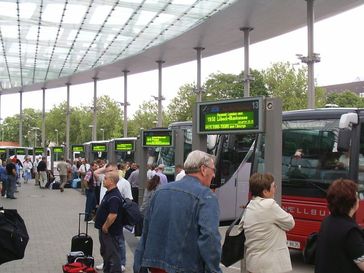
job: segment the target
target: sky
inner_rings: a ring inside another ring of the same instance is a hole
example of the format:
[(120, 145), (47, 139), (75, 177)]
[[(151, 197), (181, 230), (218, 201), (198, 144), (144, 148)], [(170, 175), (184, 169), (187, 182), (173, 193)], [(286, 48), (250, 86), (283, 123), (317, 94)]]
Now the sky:
[[(364, 5), (327, 19), (315, 23), (314, 30), (314, 52), (320, 54), (321, 62), (315, 64), (315, 78), (318, 86), (337, 84), (358, 81), (364, 81), (364, 37), (363, 33), (364, 19)], [(307, 28), (305, 27), (297, 30), (250, 46), (250, 68), (260, 70), (267, 69), (275, 62), (288, 62), (301, 65), (295, 54), (307, 55)], [(153, 101), (152, 96), (158, 96), (158, 69), (147, 72), (128, 76), (128, 101), (130, 105), (128, 109), (128, 118), (132, 118), (133, 114), (144, 101)], [(187, 83), (196, 83), (197, 65), (196, 60), (184, 64), (163, 68), (162, 75), (162, 92), (165, 99), (162, 106), (166, 108), (169, 103), (177, 94), (179, 87)], [(202, 59), (201, 64), (202, 84), (211, 73), (228, 73), (239, 74), (244, 68), (244, 49), (240, 48), (225, 53)], [(99, 81), (97, 85), (97, 97), (107, 95), (119, 102), (124, 102), (124, 81), (123, 76), (115, 79)], [(80, 85), (71, 85), (70, 90), (70, 106), (91, 105), (93, 98), (93, 82)], [(1, 118), (5, 118), (19, 113), (20, 109), (19, 102), (19, 94), (1, 96)], [(66, 100), (66, 88), (46, 89), (46, 111)], [(23, 93), (23, 109), (32, 108), (42, 110), (42, 90)]]

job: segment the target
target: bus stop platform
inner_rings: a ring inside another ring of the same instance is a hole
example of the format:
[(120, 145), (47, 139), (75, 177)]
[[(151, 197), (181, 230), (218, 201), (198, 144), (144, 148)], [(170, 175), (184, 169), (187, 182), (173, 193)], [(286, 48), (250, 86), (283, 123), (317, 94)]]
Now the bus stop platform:
[[(13, 261), (0, 265), (0, 273), (53, 273), (62, 272), (62, 265), (66, 263), (66, 256), (71, 248), (71, 238), (78, 233), (78, 218), (79, 213), (84, 211), (86, 198), (79, 190), (67, 188), (62, 194), (59, 190), (41, 189), (37, 186), (34, 186), (34, 179), (26, 184), (22, 183), (15, 195), (18, 198), (14, 200), (0, 197), (0, 205), (6, 209), (17, 209), (19, 213), (25, 222), (29, 236), (29, 241), (26, 250), (24, 259)], [(129, 232), (125, 231), (124, 234), (127, 241), (127, 259), (126, 272), (132, 272), (133, 254), (139, 239)], [(101, 264), (102, 260), (99, 250), (98, 230), (94, 228), (94, 224), (88, 224), (88, 233), (93, 239), (93, 255), (95, 259), (95, 265)], [(86, 223), (81, 218), (81, 232), (85, 232)]]
[[(27, 184), (22, 183), (15, 195), (18, 198), (14, 200), (0, 196), (0, 206), (9, 209), (17, 209), (24, 220), (30, 237), (23, 259), (13, 261), (0, 265), (0, 273), (53, 273), (62, 272), (62, 265), (66, 263), (66, 256), (70, 250), (72, 237), (78, 233), (78, 213), (84, 211), (86, 197), (79, 190), (67, 188), (62, 194), (59, 190), (41, 189), (37, 186), (34, 186), (34, 179)], [(125, 272), (133, 272), (132, 268), (133, 262), (133, 254), (139, 240), (135, 235), (125, 230), (124, 233), (126, 244), (126, 254), (127, 260)], [(94, 224), (88, 224), (88, 233), (93, 239), (93, 255), (95, 259), (95, 265), (101, 264), (102, 260), (99, 250), (98, 230), (94, 228)], [(228, 268), (221, 265), (223, 273), (240, 273), (240, 264), (239, 262)], [(220, 227), (220, 232), (223, 240), (225, 232), (227, 227)], [(85, 223), (82, 217), (81, 226), (81, 232), (85, 232)], [(294, 272), (313, 272), (311, 271), (306, 271), (307, 266), (305, 270), (294, 270)]]

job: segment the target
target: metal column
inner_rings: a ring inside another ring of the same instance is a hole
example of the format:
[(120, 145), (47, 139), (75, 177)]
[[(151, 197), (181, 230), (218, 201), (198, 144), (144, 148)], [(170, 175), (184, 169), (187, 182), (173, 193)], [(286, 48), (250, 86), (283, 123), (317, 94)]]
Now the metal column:
[(23, 109), (22, 105), (23, 99), (22, 94), (23, 96), (23, 91), (21, 91), (23, 90), (19, 91), (20, 104), (19, 121), (19, 144), (21, 148), (23, 145)]
[(315, 96), (314, 75), (314, 62), (315, 64), (314, 55), (314, 0), (307, 0), (307, 14), (308, 46), (308, 64), (307, 62), (308, 70), (308, 108), (311, 109), (315, 108)]
[(42, 108), (42, 134), (41, 145), (44, 150), (44, 152), (43, 156), (46, 156), (47, 154), (46, 146), (45, 135), (45, 92), (46, 88), (42, 88), (43, 93)]
[(315, 109), (315, 94), (314, 71), (314, 65), (316, 62), (320, 62), (320, 57), (318, 53), (314, 53), (314, 0), (307, 0), (307, 23), (308, 45), (308, 55), (304, 56), (301, 54), (297, 54), (297, 56), (301, 61), (302, 63), (306, 63), (308, 68), (308, 75), (307, 82), (308, 86), (307, 95), (307, 108), (311, 109)]
[(123, 137), (127, 137), (128, 128), (127, 111), (128, 104), (127, 97), (127, 75), (129, 71), (127, 70), (123, 70), (124, 76), (124, 101), (123, 105), (124, 109), (123, 112), (124, 110), (123, 128)]
[[(196, 103), (193, 107), (192, 120), (192, 150), (196, 150), (197, 149), (203, 151), (207, 151), (207, 136), (205, 135), (201, 135), (197, 134), (197, 112)], [(197, 47), (193, 49), (195, 49), (197, 54), (197, 75), (196, 84), (197, 82), (196, 91), (196, 102), (201, 102), (202, 100), (202, 93), (203, 91), (201, 85), (201, 68), (202, 50), (204, 50), (205, 49), (201, 47)]]
[(94, 82), (94, 92), (93, 109), (93, 116), (92, 133), (92, 141), (96, 141), (97, 139), (97, 126), (96, 128), (97, 120), (97, 78), (93, 78)]
[(272, 174), (275, 180), (277, 188), (275, 196), (275, 200), (281, 205), (282, 185), (282, 122), (282, 103), (280, 99), (274, 98), (267, 98), (265, 102), (265, 153), (264, 151), (265, 172), (268, 172)]
[(244, 97), (249, 97), (250, 95), (250, 82), (252, 79), (250, 73), (249, 57), (250, 37), (250, 31), (252, 31), (254, 29), (250, 27), (246, 27), (239, 29), (244, 32), (244, 80), (243, 78), (244, 84)]
[(70, 159), (70, 148), (71, 150), (70, 143), (70, 83), (68, 83), (66, 84), (67, 90), (67, 97), (66, 114), (66, 148), (65, 146), (66, 152), (66, 159)]
[(157, 123), (157, 127), (162, 127), (163, 125), (163, 119), (162, 106), (162, 102), (164, 99), (164, 97), (162, 95), (162, 64), (166, 62), (162, 60), (157, 60), (159, 61), (156, 61), (158, 65), (158, 99), (157, 97), (158, 103), (158, 114)]
[(139, 204), (142, 204), (144, 194), (144, 190), (146, 186), (147, 180), (147, 169), (146, 165), (148, 157), (148, 152), (146, 148), (143, 148), (142, 141), (142, 130), (140, 133), (140, 137), (136, 140), (135, 147), (135, 162), (140, 165), (139, 170), (138, 182), (139, 188), (139, 200), (135, 200), (135, 201), (139, 201)]

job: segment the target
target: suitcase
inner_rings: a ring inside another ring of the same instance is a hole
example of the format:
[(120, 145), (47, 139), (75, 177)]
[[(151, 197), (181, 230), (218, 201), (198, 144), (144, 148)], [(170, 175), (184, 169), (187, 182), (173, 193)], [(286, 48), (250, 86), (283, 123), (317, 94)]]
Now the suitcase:
[(81, 215), (85, 215), (85, 213), (79, 213), (79, 219), (78, 234), (74, 236), (73, 237), (71, 241), (71, 250), (72, 252), (77, 251), (81, 251), (83, 252), (85, 256), (92, 256), (93, 246), (93, 242), (92, 238), (88, 234), (88, 224), (89, 223), (85, 222), (86, 226), (86, 230), (85, 233), (81, 233)]

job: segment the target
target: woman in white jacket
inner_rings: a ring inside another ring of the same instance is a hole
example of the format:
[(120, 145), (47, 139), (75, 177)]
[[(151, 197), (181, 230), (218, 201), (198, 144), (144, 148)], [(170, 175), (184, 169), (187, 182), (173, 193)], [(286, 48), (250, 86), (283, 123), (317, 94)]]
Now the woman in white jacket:
[(274, 198), (276, 187), (272, 174), (267, 174), (254, 173), (249, 180), (250, 191), (252, 195), (252, 199), (247, 206), (245, 213), (239, 225), (240, 229), (244, 228), (246, 239), (245, 244), (246, 250), (245, 259), (247, 271), (251, 273), (275, 273), (288, 272), (292, 270), (291, 262), (288, 248), (286, 244), (287, 240), (286, 236), (286, 232), (292, 229), (295, 223), (292, 215), (283, 210), (275, 201)]

